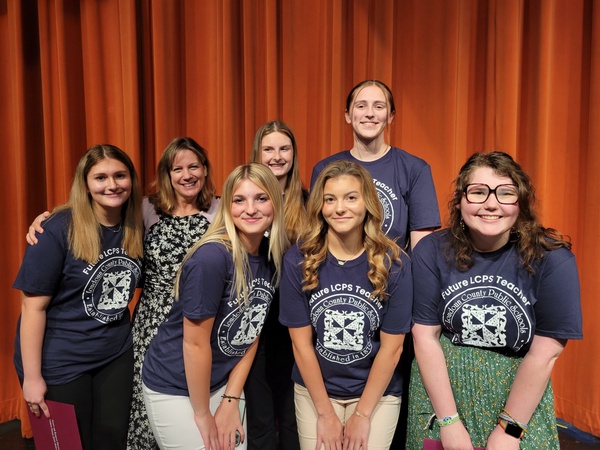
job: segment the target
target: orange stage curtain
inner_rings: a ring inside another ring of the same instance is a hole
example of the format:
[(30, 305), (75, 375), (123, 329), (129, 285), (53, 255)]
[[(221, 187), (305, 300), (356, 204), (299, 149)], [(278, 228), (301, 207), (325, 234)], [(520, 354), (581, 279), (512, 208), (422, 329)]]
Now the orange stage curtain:
[(247, 160), (255, 130), (266, 120), (278, 118), (290, 123), (298, 139), (302, 177), (307, 184), (313, 164), (324, 157), (352, 145), (352, 136), (343, 114), (346, 95), (353, 85), (365, 78), (379, 78), (391, 87), (396, 99), (397, 114), (390, 131), (390, 142), (427, 160), (431, 164), (444, 218), (452, 181), (462, 163), (476, 150), (502, 150), (513, 154), (535, 181), (543, 223), (571, 236), (580, 269), (585, 340), (571, 342), (556, 365), (553, 378), (558, 416), (586, 431), (600, 436), (600, 363), (594, 358), (600, 352), (599, 303), (595, 301), (594, 286), (600, 275), (596, 260), (600, 247), (595, 229), (600, 220), (600, 7), (594, 0), (237, 0), (53, 0), (39, 1), (0, 0), (0, 143), (4, 155), (0, 162), (5, 179), (1, 195), (7, 216), (0, 224), (5, 240), (0, 261), (4, 303), (0, 320), (0, 421), (26, 417), (12, 362), (14, 328), (19, 312), (19, 293), (10, 289), (25, 249), (24, 232), (37, 213), (65, 202), (75, 164), (89, 145), (108, 142), (121, 147), (133, 157), (145, 186), (150, 186), (162, 148), (175, 136), (190, 135), (208, 149), (218, 186), (234, 166)]

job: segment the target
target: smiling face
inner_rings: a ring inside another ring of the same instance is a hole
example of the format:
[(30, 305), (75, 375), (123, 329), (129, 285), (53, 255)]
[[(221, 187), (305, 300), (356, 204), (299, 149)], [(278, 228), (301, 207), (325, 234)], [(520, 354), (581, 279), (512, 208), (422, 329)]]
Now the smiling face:
[(104, 158), (91, 167), (86, 177), (86, 183), (89, 194), (92, 200), (92, 205), (94, 212), (100, 223), (104, 225), (114, 225), (121, 221), (121, 209), (124, 203), (129, 199), (132, 189), (132, 179), (128, 168), (121, 162), (115, 159), (109, 158)]
[(370, 141), (375, 139), (382, 135), (387, 125), (392, 122), (394, 116), (390, 109), (387, 99), (382, 89), (374, 85), (369, 85), (358, 91), (345, 115), (346, 122), (352, 125), (356, 137), (362, 140)]
[(360, 181), (356, 177), (348, 175), (342, 175), (335, 178), (331, 178), (326, 181), (323, 190), (323, 205), (321, 210), (323, 217), (329, 226), (328, 233), (334, 233), (338, 238), (360, 235), (363, 233), (364, 222), (367, 211), (362, 192), (362, 187)]
[(278, 132), (274, 132), (263, 136), (261, 144), (261, 162), (269, 168), (280, 182), (286, 180), (293, 163), (293, 147), (291, 139), (285, 134)]
[(232, 194), (231, 215), (234, 224), (238, 232), (240, 239), (250, 253), (256, 253), (266, 230), (270, 227), (273, 221), (274, 213), (273, 205), (268, 194), (260, 187), (248, 179), (243, 179), (238, 184)]
[[(483, 252), (489, 252), (499, 249), (508, 242), (511, 228), (515, 225), (519, 214), (519, 204), (508, 205), (499, 203), (495, 195), (491, 194), (485, 202), (480, 204), (470, 203), (463, 193), (459, 207), (465, 225), (468, 229), (476, 250)], [(468, 184), (477, 183), (487, 184), (491, 189), (495, 189), (498, 185), (505, 184), (510, 185), (514, 184), (510, 178), (496, 175), (493, 169), (486, 167), (478, 167), (473, 172)]]
[(174, 190), (176, 198), (178, 202), (194, 202), (204, 185), (207, 174), (207, 167), (201, 164), (197, 156), (191, 150), (183, 149), (178, 151), (174, 158), (170, 173), (171, 184)]

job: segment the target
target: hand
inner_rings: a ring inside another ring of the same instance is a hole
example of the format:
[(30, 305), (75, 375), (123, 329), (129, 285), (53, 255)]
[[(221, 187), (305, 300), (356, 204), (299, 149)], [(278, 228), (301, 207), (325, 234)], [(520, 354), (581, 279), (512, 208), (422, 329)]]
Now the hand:
[(194, 420), (200, 432), (206, 450), (221, 450), (221, 447), (219, 446), (218, 439), (217, 429), (214, 418), (208, 410), (205, 414), (199, 414), (194, 413)]
[(37, 418), (39, 417), (41, 411), (49, 419), (50, 415), (48, 407), (45, 402), (45, 395), (47, 391), (47, 387), (44, 379), (41, 377), (33, 379), (31, 378), (25, 378), (23, 382), (23, 396), (29, 408)]
[(499, 425), (497, 425), (492, 432), (488, 438), (486, 449), (489, 450), (518, 450), (519, 448), (520, 440), (510, 435), (505, 433), (504, 429)]
[(473, 450), (473, 445), (469, 435), (463, 423), (460, 420), (451, 425), (440, 427), (440, 437), (444, 450)]
[(339, 418), (332, 412), (331, 414), (319, 416), (317, 420), (317, 437), (316, 450), (320, 450), (323, 443), (325, 450), (342, 450), (343, 430), (342, 424)]
[(245, 441), (245, 435), (240, 416), (240, 405), (238, 403), (245, 400), (239, 400), (223, 399), (215, 414), (215, 421), (217, 426), (219, 443), (224, 450), (234, 450), (236, 442), (236, 432), (239, 433), (241, 442)]
[(36, 232), (39, 233), (43, 233), (43, 229), (41, 225), (42, 222), (49, 217), (51, 213), (49, 211), (45, 211), (45, 212), (37, 216), (34, 220), (30, 226), (26, 235), (26, 240), (29, 245), (34, 245), (38, 243), (38, 240), (36, 236)]
[(352, 414), (352, 416), (348, 419), (344, 428), (344, 433), (343, 450), (368, 450), (368, 440), (370, 432), (370, 422), (369, 418)]

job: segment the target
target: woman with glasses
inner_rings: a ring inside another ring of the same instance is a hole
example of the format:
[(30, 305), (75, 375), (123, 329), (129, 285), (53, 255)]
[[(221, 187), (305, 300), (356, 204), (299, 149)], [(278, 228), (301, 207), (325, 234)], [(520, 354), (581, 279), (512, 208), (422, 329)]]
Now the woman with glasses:
[(413, 253), (413, 278), (414, 282), (413, 333), (416, 357), (411, 377), (407, 450), (423, 449), (423, 438), (440, 439), (445, 450), (471, 449), (475, 446), (492, 450), (559, 449), (550, 376), (554, 364), (569, 339), (582, 339), (581, 315), (577, 269), (570, 242), (555, 230), (541, 226), (533, 208), (535, 200), (534, 189), (528, 176), (507, 153), (474, 154), (462, 167), (456, 181), (456, 190), (449, 204), (450, 228), (423, 238)]

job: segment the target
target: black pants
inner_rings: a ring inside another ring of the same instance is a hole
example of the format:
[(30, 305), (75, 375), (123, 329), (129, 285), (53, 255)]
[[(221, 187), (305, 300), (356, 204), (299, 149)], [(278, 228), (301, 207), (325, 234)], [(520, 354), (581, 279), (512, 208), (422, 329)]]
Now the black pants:
[(83, 450), (112, 450), (125, 449), (129, 415), (129, 410), (132, 392), (133, 368), (133, 349), (130, 349), (121, 356), (102, 367), (84, 375), (69, 383), (57, 386), (47, 386), (46, 399), (74, 405)]
[(300, 450), (295, 414), (293, 385), (291, 375), (294, 359), (289, 331), (278, 322), (278, 303), (274, 304), (271, 308), (259, 342), (257, 353), (244, 388), (247, 406), (248, 450)]

